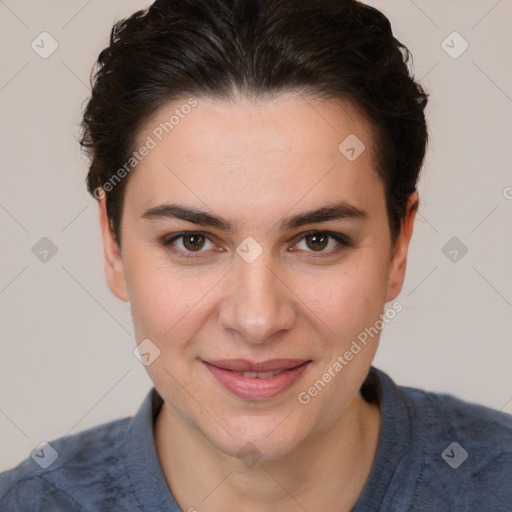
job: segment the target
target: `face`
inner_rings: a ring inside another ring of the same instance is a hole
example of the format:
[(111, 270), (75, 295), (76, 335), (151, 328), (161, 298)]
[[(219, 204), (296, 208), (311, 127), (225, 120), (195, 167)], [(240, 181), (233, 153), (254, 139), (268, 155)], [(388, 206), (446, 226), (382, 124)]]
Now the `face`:
[[(100, 201), (100, 215), (105, 251), (105, 267), (109, 288), (121, 299), (130, 301), (137, 343), (150, 339), (153, 354), (161, 353), (146, 368), (171, 415), (222, 452), (236, 456), (250, 442), (264, 459), (283, 457), (333, 427), (360, 398), (358, 392), (377, 350), (378, 334), (352, 349), (359, 335), (379, 320), (386, 303), (397, 296), (403, 283), (407, 249), (418, 199), (412, 197), (404, 227), (396, 244), (391, 244), (383, 185), (375, 170), (371, 129), (349, 104), (289, 94), (269, 102), (199, 100), (160, 141), (158, 127), (169, 119), (180, 103), (163, 107), (139, 134), (137, 148), (151, 139), (156, 143), (136, 167), (127, 184), (122, 217), (122, 254), (118, 251), (108, 227), (104, 203)], [(353, 151), (341, 144), (351, 133)], [(366, 147), (357, 157), (362, 145), (354, 145), (354, 134)]]

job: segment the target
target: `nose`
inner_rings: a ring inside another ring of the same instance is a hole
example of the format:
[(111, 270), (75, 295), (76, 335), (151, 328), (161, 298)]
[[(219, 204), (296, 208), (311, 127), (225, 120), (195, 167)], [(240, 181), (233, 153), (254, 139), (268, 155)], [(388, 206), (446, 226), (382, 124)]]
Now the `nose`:
[(255, 261), (248, 263), (241, 257), (235, 255), (233, 270), (228, 275), (229, 280), (226, 295), (222, 302), (219, 314), (219, 320), (222, 327), (227, 330), (236, 333), (239, 337), (247, 342), (255, 344), (261, 344), (282, 330), (289, 330), (295, 321), (296, 315), (293, 303), (294, 294), (273, 261), (271, 255), (266, 256), (266, 250)]

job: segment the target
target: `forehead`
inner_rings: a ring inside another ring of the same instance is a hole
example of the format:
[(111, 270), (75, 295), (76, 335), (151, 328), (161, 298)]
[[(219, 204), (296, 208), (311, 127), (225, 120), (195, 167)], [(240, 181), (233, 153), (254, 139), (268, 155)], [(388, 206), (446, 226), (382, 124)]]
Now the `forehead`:
[(270, 204), (280, 204), (286, 197), (290, 203), (301, 200), (303, 206), (319, 197), (334, 200), (350, 198), (352, 203), (362, 201), (365, 196), (382, 192), (380, 181), (374, 167), (372, 130), (352, 105), (338, 101), (317, 99), (299, 94), (288, 94), (263, 102), (245, 100), (229, 101), (197, 98), (193, 107), (188, 98), (163, 106), (140, 131), (135, 147), (152, 146), (136, 167), (127, 186), (125, 201), (132, 208), (140, 211), (178, 197), (198, 205), (202, 202), (213, 209), (247, 206), (249, 199), (253, 207), (268, 208)]
[(228, 153), (234, 157), (237, 153), (262, 150), (263, 143), (269, 152), (273, 150), (297, 154), (306, 152), (337, 151), (339, 142), (352, 133), (365, 141), (367, 149), (371, 150), (372, 130), (359, 109), (353, 104), (343, 100), (321, 99), (298, 93), (286, 93), (270, 99), (254, 101), (244, 98), (231, 101), (207, 98), (184, 98), (162, 106), (152, 118), (142, 127), (138, 136), (138, 143), (142, 143), (148, 134), (158, 143), (163, 142), (175, 146), (179, 143), (181, 147), (197, 156), (209, 152), (202, 147), (203, 143), (209, 141), (217, 143), (216, 150), (221, 150), (224, 143), (228, 144), (236, 140), (237, 144)]

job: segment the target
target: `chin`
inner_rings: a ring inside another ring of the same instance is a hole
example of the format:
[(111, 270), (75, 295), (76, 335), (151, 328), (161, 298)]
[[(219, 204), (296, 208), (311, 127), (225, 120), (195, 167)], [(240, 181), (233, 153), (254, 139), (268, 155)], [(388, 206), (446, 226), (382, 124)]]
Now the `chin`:
[(244, 421), (232, 421), (227, 423), (226, 431), (217, 431), (214, 436), (205, 433), (210, 442), (220, 451), (232, 457), (239, 458), (246, 466), (251, 467), (259, 461), (265, 461), (280, 460), (294, 453), (299, 447), (306, 436), (304, 432), (299, 432), (293, 422), (286, 419), (286, 415), (277, 417), (269, 416), (255, 421), (254, 416), (245, 418)]

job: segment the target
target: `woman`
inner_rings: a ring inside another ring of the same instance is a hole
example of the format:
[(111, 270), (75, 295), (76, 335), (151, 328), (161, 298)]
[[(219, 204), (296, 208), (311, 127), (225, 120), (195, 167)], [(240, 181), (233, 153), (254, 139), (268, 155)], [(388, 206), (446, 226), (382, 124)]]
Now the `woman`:
[(114, 26), (109, 46), (100, 54), (92, 94), (84, 114), (82, 143), (92, 159), (86, 185), (98, 202), (108, 287), (117, 297), (130, 303), (139, 357), (154, 384), (137, 415), (46, 444), (34, 455), (0, 478), (1, 510), (88, 510), (229, 511), (508, 510), (512, 502), (512, 417), (447, 396), (399, 386), (372, 365), (382, 328), (403, 309), (398, 299), (404, 279), (408, 248), (419, 201), (416, 186), (428, 139), (424, 113), (428, 97), (407, 71), (408, 50), (393, 37), (388, 19), (375, 9), (355, 1), (231, 0), (161, 0)]

